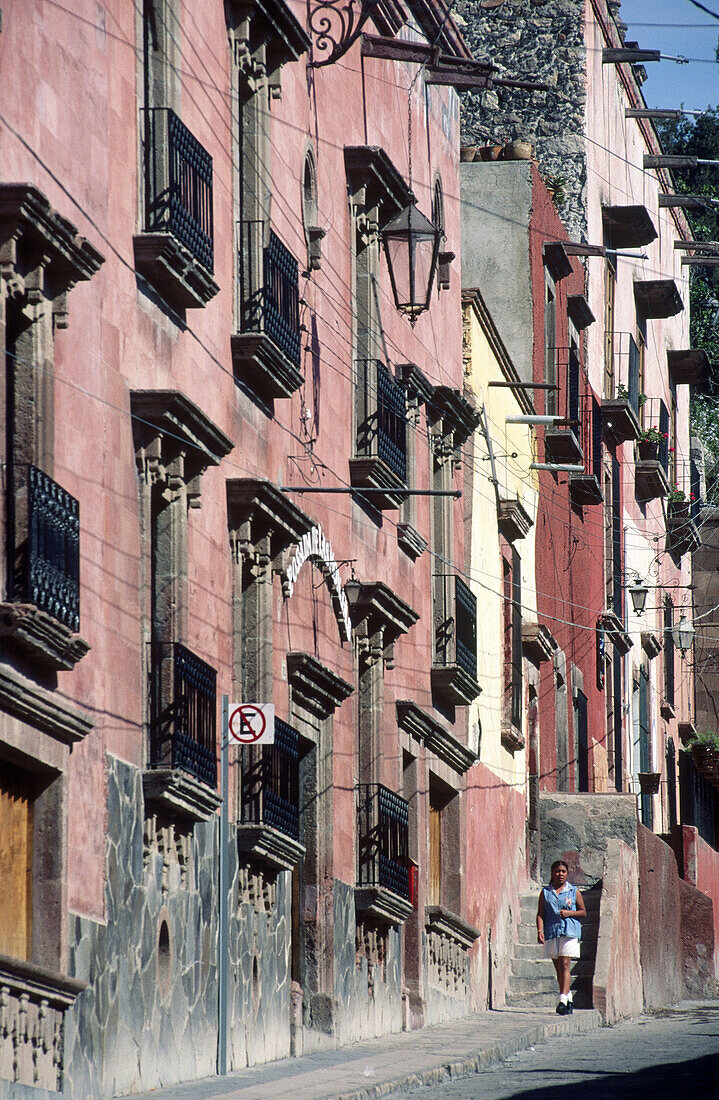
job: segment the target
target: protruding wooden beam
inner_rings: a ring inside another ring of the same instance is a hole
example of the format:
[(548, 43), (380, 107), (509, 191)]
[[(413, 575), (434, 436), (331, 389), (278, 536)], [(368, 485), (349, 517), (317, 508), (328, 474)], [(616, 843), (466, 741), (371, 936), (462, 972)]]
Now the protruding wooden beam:
[(674, 248), (678, 250), (692, 250), (714, 252), (719, 252), (719, 242), (715, 241), (678, 240), (674, 242)]
[(578, 242), (564, 242), (563, 240), (562, 245), (567, 255), (582, 256), (602, 257), (606, 256), (606, 248), (602, 245), (595, 245)]
[(704, 208), (708, 199), (704, 196), (683, 194), (663, 194), (659, 193), (659, 208), (679, 207), (692, 208)]
[(625, 118), (650, 119), (662, 119), (678, 121), (682, 118), (683, 112), (677, 109), (625, 108)]
[(719, 255), (706, 255), (702, 256), (682, 256), (681, 263), (684, 266), (719, 266)]
[(698, 161), (698, 157), (694, 156), (676, 155), (653, 155), (645, 154), (643, 158), (643, 168), (676, 168), (697, 167)]
[(602, 60), (603, 64), (629, 63), (630, 64), (659, 61), (661, 60), (661, 50), (646, 50), (635, 48), (604, 48), (602, 51)]

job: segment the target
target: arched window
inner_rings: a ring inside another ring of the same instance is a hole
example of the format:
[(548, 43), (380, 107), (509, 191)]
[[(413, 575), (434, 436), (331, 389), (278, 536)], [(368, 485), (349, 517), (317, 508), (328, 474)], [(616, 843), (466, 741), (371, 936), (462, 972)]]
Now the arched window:
[(321, 242), (326, 232), (319, 225), (319, 215), (317, 193), (317, 173), (315, 157), (312, 149), (308, 148), (304, 161), (302, 185), (302, 207), (303, 223), (308, 253), (308, 262), (307, 266), (309, 271), (319, 270), (321, 265)]

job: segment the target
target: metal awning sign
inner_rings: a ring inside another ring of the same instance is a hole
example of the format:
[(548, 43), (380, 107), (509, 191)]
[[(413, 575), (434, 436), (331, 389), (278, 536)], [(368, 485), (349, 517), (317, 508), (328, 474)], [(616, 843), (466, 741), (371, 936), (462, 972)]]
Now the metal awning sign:
[(274, 704), (261, 704), (249, 703), (237, 704), (229, 703), (229, 734), (234, 741), (242, 745), (270, 744), (274, 743), (275, 725)]

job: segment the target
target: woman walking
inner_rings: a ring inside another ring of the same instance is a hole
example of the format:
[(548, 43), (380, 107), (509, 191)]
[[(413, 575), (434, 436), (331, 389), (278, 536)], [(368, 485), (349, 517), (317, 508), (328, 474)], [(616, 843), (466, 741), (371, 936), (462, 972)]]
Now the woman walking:
[(543, 887), (539, 897), (536, 922), (538, 943), (543, 944), (544, 956), (552, 959), (556, 973), (559, 989), (559, 1002), (555, 1010), (559, 1015), (571, 1014), (573, 1010), (572, 993), (570, 987), (570, 962), (580, 956), (581, 919), (587, 915), (582, 896), (578, 889), (567, 881), (568, 865), (562, 860), (556, 860), (551, 867), (551, 880), (549, 886)]

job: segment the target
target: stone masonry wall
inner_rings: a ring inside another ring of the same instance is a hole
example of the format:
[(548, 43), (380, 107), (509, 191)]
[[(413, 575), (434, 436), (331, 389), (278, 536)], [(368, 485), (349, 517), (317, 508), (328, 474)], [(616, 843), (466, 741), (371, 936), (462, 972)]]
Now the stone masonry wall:
[[(146, 816), (140, 771), (109, 756), (107, 766), (106, 925), (77, 916), (70, 920), (70, 973), (90, 983), (65, 1018), (65, 1094), (68, 1100), (94, 1100), (212, 1075), (216, 1066), (217, 1034), (217, 820), (199, 824), (185, 832)], [(236, 845), (230, 844), (230, 879), (235, 908), (230, 910), (229, 937), (230, 1069), (289, 1055), (290, 951), (290, 906), (289, 873), (271, 879), (238, 866)]]
[(550, 85), (549, 92), (498, 87), (486, 92), (470, 92), (462, 94), (461, 135), (462, 144), (503, 144), (516, 138), (533, 141), (540, 171), (547, 182), (563, 179), (564, 200), (559, 204), (562, 219), (573, 239), (586, 238), (586, 193), (587, 171), (585, 149), (586, 55), (583, 39), (584, 0), (506, 0), (498, 9), (484, 10), (476, 0), (459, 0), (455, 11), (467, 22), (462, 31), (475, 57), (498, 66), (498, 76), (522, 80), (533, 80)]

